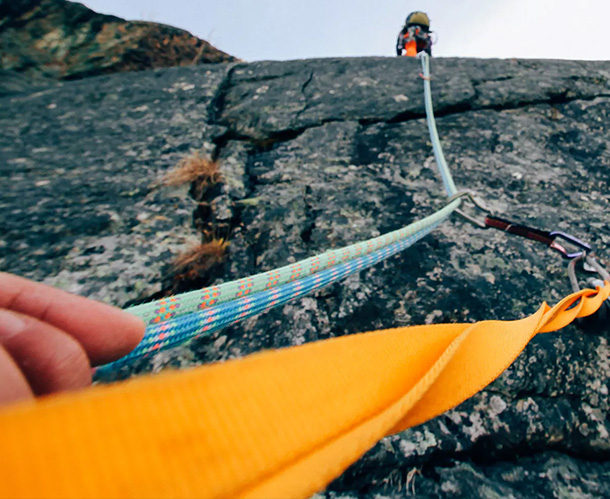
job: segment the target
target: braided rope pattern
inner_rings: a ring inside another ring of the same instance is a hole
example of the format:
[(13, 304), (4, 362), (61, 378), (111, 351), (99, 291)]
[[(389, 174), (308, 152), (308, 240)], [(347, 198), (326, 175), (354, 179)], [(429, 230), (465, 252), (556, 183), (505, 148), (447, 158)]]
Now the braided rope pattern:
[(450, 210), (443, 218), (421, 228), (410, 236), (370, 253), (296, 281), (279, 286), (274, 289), (261, 292), (207, 309), (179, 317), (175, 319), (151, 326), (147, 330), (142, 341), (131, 353), (115, 362), (97, 368), (96, 376), (115, 370), (137, 359), (174, 347), (191, 339), (206, 335), (232, 324), (310, 293), (344, 278), (351, 274), (374, 265), (405, 249), (432, 231), (450, 215)]
[(199, 290), (189, 292), (145, 304), (129, 307), (127, 311), (143, 319), (146, 324), (155, 325), (214, 306), (286, 284), (308, 276), (361, 256), (370, 254), (399, 240), (409, 238), (424, 226), (437, 220), (446, 218), (446, 214), (454, 210), (449, 205), (427, 218), (395, 231), (339, 249), (329, 251), (286, 266), (263, 273)]

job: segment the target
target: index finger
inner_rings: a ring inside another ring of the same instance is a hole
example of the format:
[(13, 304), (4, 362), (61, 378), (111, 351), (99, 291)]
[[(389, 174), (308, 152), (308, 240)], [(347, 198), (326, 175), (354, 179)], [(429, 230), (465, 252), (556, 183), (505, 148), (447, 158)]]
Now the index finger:
[(118, 359), (131, 351), (143, 337), (145, 326), (142, 320), (118, 308), (60, 290), (56, 288), (13, 275), (0, 272), (0, 307), (31, 316), (57, 327), (75, 338), (83, 347), (93, 365), (103, 364)]

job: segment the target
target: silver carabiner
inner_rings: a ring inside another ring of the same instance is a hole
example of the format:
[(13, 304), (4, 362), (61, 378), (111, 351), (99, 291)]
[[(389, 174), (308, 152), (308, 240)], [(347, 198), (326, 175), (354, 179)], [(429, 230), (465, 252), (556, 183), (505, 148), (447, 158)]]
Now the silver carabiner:
[(568, 267), (568, 275), (573, 291), (577, 292), (581, 290), (576, 273), (576, 263), (583, 260), (583, 269), (588, 272), (595, 272), (601, 279), (590, 278), (587, 283), (595, 288), (604, 286), (604, 281), (610, 283), (610, 274), (597, 260), (593, 255), (584, 254), (570, 260)]

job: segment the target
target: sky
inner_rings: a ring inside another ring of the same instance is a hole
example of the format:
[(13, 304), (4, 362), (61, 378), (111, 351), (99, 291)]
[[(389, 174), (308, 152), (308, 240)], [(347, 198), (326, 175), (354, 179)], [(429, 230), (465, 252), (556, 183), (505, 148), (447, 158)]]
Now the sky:
[(610, 0), (445, 0), (423, 1), (387, 0), (193, 0), (82, 0), (84, 4), (98, 12), (115, 15), (126, 19), (153, 21), (178, 27), (208, 41), (221, 50), (246, 61), (361, 56), (394, 56), (396, 37), (408, 13), (415, 10), (427, 11), (437, 38), (433, 51), (435, 57), (531, 58), (610, 60)]

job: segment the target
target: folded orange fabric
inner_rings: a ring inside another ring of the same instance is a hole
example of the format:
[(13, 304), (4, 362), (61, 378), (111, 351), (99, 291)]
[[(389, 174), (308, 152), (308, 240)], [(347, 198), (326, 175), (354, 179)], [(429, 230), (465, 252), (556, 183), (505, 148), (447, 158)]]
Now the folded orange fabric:
[(610, 294), (610, 283), (603, 288), (574, 293), (552, 308), (545, 304), (534, 314), (521, 320), (407, 327), (341, 337), (286, 349), (260, 353), (240, 360), (142, 378), (10, 406), (0, 411), (0, 435), (3, 451), (0, 455), (0, 497), (308, 497), (328, 484), (382, 437), (421, 423), (461, 403), (495, 379), (511, 363), (535, 334), (559, 329), (577, 317), (593, 313)]

